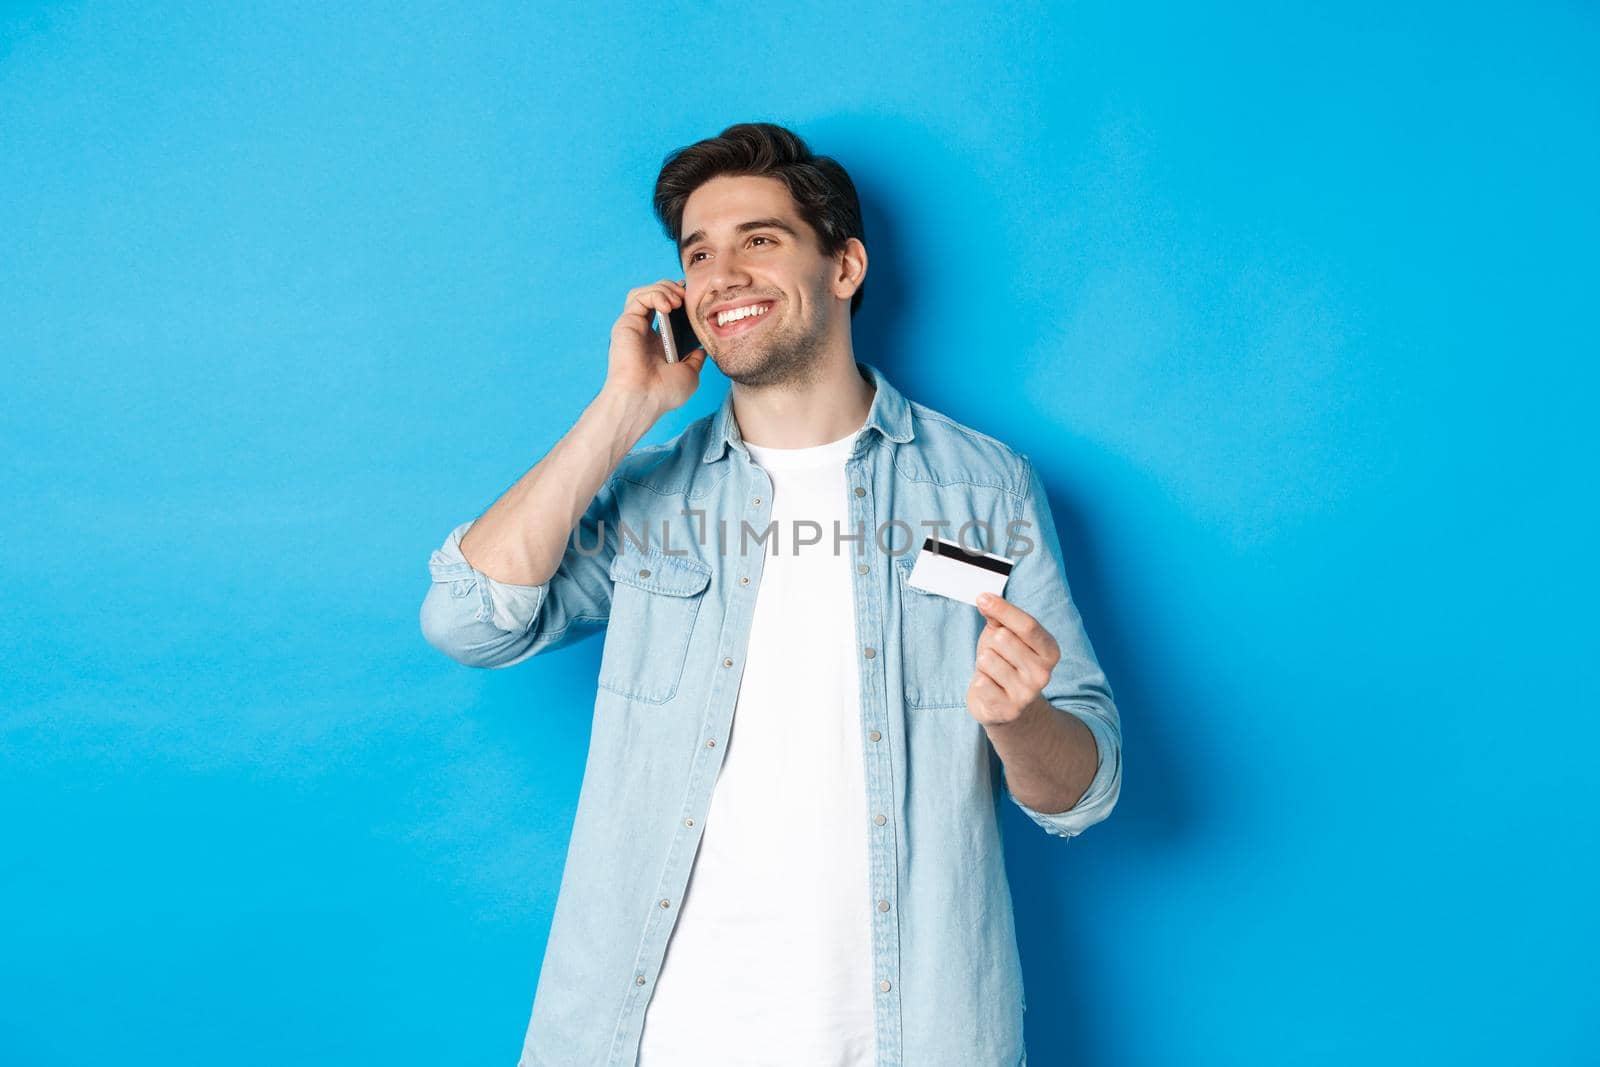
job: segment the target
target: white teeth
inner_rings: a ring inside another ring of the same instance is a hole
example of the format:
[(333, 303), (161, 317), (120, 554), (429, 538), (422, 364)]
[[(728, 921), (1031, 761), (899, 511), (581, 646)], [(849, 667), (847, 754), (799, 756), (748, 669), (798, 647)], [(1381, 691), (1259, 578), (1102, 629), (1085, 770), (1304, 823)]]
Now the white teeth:
[(717, 316), (717, 325), (723, 326), (751, 315), (757, 315), (764, 314), (766, 310), (766, 305), (750, 305), (723, 312), (719, 312)]

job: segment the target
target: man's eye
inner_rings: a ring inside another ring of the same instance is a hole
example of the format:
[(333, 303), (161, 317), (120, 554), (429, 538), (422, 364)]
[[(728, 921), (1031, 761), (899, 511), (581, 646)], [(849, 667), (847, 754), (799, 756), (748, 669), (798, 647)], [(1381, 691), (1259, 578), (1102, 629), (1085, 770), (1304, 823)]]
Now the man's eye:
[[(706, 254), (701, 251), (696, 251), (688, 257), (687, 262), (692, 264), (698, 262), (700, 257)], [(758, 235), (751, 238), (751, 243), (758, 241), (764, 241), (770, 244), (774, 243), (771, 238), (763, 235)]]

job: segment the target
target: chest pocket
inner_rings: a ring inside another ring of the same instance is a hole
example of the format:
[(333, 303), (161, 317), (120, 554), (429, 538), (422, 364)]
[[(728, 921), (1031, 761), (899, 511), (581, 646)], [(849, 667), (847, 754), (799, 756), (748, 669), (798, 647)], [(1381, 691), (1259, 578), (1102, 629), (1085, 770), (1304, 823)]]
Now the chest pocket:
[(975, 671), (977, 644), (987, 620), (974, 606), (917, 588), (908, 583), (916, 553), (911, 553), (895, 561), (901, 600), (902, 653), (906, 703), (913, 707), (965, 707), (967, 691)]
[(711, 576), (710, 566), (689, 557), (668, 555), (658, 548), (641, 549), (627, 542), (613, 559), (609, 572), (613, 585), (611, 609), (597, 683), (605, 689), (634, 700), (649, 703), (664, 703), (676, 695), (684, 667), (689, 641)]

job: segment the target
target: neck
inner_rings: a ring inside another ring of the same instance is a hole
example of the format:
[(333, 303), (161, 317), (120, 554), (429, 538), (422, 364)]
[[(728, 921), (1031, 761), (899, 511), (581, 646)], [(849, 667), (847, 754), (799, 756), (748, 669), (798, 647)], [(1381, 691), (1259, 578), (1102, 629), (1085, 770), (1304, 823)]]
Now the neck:
[(807, 381), (778, 388), (747, 388), (734, 383), (731, 390), (734, 416), (744, 441), (765, 447), (782, 448), (804, 448), (836, 441), (852, 433), (864, 424), (874, 396), (874, 385), (862, 376), (851, 352), (846, 349), (841, 358), (827, 359)]

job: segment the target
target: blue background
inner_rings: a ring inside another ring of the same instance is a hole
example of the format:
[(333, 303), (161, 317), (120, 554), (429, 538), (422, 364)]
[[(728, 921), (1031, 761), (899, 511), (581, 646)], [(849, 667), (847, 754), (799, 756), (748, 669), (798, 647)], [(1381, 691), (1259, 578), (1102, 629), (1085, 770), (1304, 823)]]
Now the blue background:
[[(855, 348), (909, 395), (1035, 456), (1053, 500), (1074, 590), (1125, 717), (1126, 786), (1112, 819), (1067, 843), (1004, 811), (1028, 989), (1030, 1062), (1047, 1065), (1595, 1062), (1597, 981), (1595, 497), (1597, 20), (1593, 6), (1185, 5), (902, 5), (555, 7), (271, 4), (188, 11), (127, 2), (6, 6), (0, 18), (0, 330), (5, 488), (0, 759), (0, 1059), (17, 1064), (512, 1063), (521, 1044), (581, 778), (600, 642), (503, 672), (469, 671), (427, 647), (417, 623), (429, 552), (542, 456), (602, 384), (609, 330), (628, 288), (673, 275), (676, 262), (648, 207), (662, 156), (738, 120), (778, 120), (847, 164), (864, 199), (871, 268)], [(716, 405), (727, 384), (709, 364), (701, 391), (645, 439), (662, 441)]]

